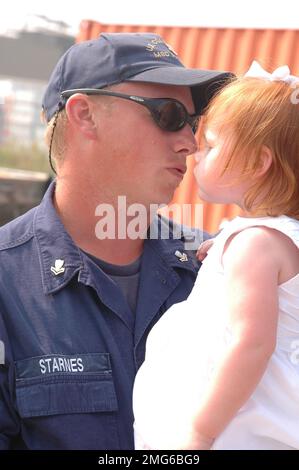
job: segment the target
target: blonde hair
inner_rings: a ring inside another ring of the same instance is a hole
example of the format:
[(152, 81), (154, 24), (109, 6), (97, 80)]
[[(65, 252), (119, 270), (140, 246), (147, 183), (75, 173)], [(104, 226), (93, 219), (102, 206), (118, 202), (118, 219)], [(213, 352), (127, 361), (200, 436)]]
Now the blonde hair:
[(47, 125), (45, 132), (45, 143), (49, 149), (51, 144), (51, 157), (55, 160), (56, 164), (62, 162), (63, 158), (66, 147), (66, 141), (65, 137), (68, 120), (65, 108), (59, 112), (57, 116), (55, 114), (48, 123), (47, 123), (46, 119), (45, 114), (42, 110), (41, 118), (44, 123), (46, 123)]
[(272, 82), (267, 80), (247, 77), (237, 79), (221, 90), (213, 99), (210, 104), (205, 117), (205, 126), (216, 129), (221, 134), (230, 139), (230, 151), (222, 173), (241, 165), (242, 179), (247, 179), (254, 175), (261, 167), (261, 154), (265, 145), (271, 152), (273, 160), (267, 172), (255, 181), (245, 195), (244, 202), (245, 209), (252, 212), (266, 215), (277, 216), (283, 214), (299, 219), (299, 106), (292, 97), (296, 92), (298, 96), (299, 85), (296, 89), (281, 81)]

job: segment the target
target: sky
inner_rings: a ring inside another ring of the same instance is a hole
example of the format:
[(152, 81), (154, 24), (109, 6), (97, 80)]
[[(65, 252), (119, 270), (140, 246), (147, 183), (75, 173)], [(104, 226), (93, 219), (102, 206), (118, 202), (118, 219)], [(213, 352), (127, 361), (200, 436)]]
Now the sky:
[(86, 0), (82, 1), (60, 0), (10, 0), (2, 5), (0, 21), (0, 33), (2, 34), (10, 30), (23, 28), (28, 20), (28, 15), (44, 15), (54, 20), (61, 20), (71, 25), (71, 34), (76, 34), (81, 20), (88, 19), (109, 24), (141, 24), (154, 25), (219, 27), (264, 28), (276, 28), (299, 29), (299, 0), (251, 0), (246, 2), (241, 0), (125, 0)]

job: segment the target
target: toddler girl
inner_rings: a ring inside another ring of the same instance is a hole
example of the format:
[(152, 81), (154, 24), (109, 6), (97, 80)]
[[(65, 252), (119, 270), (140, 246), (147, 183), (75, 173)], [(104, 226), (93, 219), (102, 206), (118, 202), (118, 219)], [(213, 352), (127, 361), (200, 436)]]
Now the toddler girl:
[(187, 300), (170, 308), (154, 327), (148, 336), (145, 361), (137, 374), (133, 396), (136, 449), (299, 449), (299, 181), (299, 79), (290, 74), (288, 67), (281, 67), (271, 74), (265, 72), (255, 61), (245, 76), (230, 83), (213, 99), (205, 118), (205, 149), (196, 156), (195, 174), (201, 198), (215, 203), (238, 204), (243, 210), (244, 216), (236, 218), (227, 224), (216, 238), (204, 261), (192, 292)]

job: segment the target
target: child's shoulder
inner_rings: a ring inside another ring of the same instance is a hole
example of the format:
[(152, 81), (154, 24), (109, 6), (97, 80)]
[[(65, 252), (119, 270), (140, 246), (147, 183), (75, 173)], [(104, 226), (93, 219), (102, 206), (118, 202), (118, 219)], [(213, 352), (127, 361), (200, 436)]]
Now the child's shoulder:
[(287, 237), (271, 227), (261, 225), (259, 226), (251, 225), (253, 226), (242, 227), (230, 234), (226, 240), (224, 247), (223, 254), (230, 253), (230, 256), (234, 255), (238, 255), (238, 257), (248, 254), (249, 257), (256, 257), (257, 255), (266, 253), (270, 256), (277, 252), (278, 245), (280, 242), (281, 234), (285, 239)]
[[(242, 266), (250, 266), (255, 265), (257, 269), (261, 269), (262, 264), (269, 268), (278, 272), (278, 284), (284, 282), (299, 273), (299, 251), (296, 236), (293, 236), (292, 230), (285, 229), (282, 224), (260, 223), (256, 225), (254, 223), (243, 227), (231, 234), (226, 240), (223, 252), (223, 263), (226, 264)], [(299, 234), (299, 222), (297, 229)]]
[(254, 248), (258, 249), (263, 248), (264, 244), (266, 243), (275, 248), (277, 244), (283, 243), (288, 244), (291, 242), (299, 248), (299, 220), (293, 219), (287, 216), (282, 215), (277, 217), (259, 217), (255, 218), (245, 217), (237, 217), (226, 224), (223, 235), (226, 248), (230, 245), (233, 239), (235, 245), (244, 243), (249, 248)]

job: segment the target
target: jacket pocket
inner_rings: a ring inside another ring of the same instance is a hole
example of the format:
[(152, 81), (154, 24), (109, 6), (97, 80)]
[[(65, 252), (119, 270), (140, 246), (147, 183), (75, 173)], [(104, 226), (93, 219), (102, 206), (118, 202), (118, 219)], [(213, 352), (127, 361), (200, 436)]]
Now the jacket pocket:
[[(35, 436), (34, 440), (39, 441), (39, 435), (46, 435), (49, 443), (49, 448), (79, 448), (86, 449), (90, 448), (107, 449), (119, 449), (118, 414), (118, 405), (111, 367), (109, 354), (103, 353), (89, 355), (85, 354), (79, 356), (81, 360), (76, 362), (73, 356), (58, 356), (54, 355), (31, 358), (16, 362), (16, 400), (17, 410), (26, 429), (27, 425)], [(64, 367), (67, 363), (66, 358), (69, 362), (73, 359), (71, 372)], [(72, 428), (78, 433), (80, 439), (75, 438)], [(59, 363), (60, 358), (60, 370), (57, 370)], [(42, 449), (46, 446), (41, 443)], [(43, 365), (47, 366), (46, 372)], [(55, 442), (52, 447), (51, 442)]]
[(74, 377), (64, 376), (39, 379), (23, 379), (17, 382), (16, 391), (17, 406), (19, 413), (22, 418), (60, 414), (79, 413), (108, 412), (116, 412), (118, 409), (116, 395), (111, 374), (96, 374), (91, 377), (83, 374), (79, 377)]
[(74, 413), (112, 412), (118, 409), (110, 361), (110, 355), (106, 353), (93, 353), (91, 354), (57, 355), (54, 354), (24, 359), (16, 362), (16, 397), (19, 413), (22, 418), (37, 416)]

